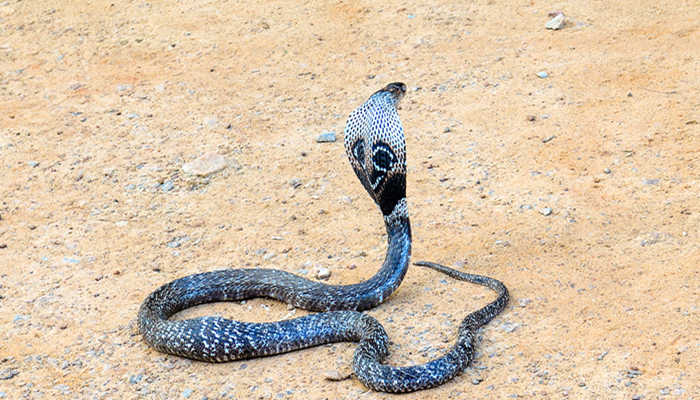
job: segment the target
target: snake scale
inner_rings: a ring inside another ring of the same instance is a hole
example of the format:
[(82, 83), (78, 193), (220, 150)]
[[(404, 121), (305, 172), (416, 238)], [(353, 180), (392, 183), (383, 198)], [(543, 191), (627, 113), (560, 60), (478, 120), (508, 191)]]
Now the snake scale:
[[(327, 343), (345, 341), (360, 342), (353, 356), (353, 370), (359, 381), (373, 390), (389, 392), (407, 392), (430, 388), (446, 382), (465, 369), (473, 356), (476, 331), (504, 309), (508, 301), (508, 291), (501, 282), (488, 277), (463, 273), (438, 264), (424, 262), (415, 264), (437, 270), (457, 279), (489, 287), (498, 293), (497, 298), (486, 306), (468, 315), (460, 325), (456, 342), (444, 355), (425, 364), (405, 367), (397, 367), (381, 364), (388, 354), (389, 339), (381, 324), (375, 318), (360, 312), (381, 304), (398, 288), (407, 271), (411, 252), (411, 232), (406, 200), (406, 167), (405, 138), (397, 110), (397, 105), (406, 92), (406, 85), (397, 82), (388, 85), (375, 93), (363, 104), (350, 114), (345, 129), (345, 148), (352, 167), (360, 181), (382, 212), (388, 236), (388, 247), (384, 263), (376, 274), (364, 282), (347, 285), (330, 285), (310, 280), (281, 270), (265, 269), (228, 269), (190, 275), (165, 284), (150, 294), (141, 305), (138, 315), (138, 327), (146, 342), (159, 351), (202, 361), (221, 362), (277, 354)], [(248, 323), (212, 316), (183, 320), (168, 320), (176, 312), (200, 304), (219, 301), (238, 301), (255, 297), (273, 298), (303, 309), (320, 312), (298, 318), (268, 323)]]

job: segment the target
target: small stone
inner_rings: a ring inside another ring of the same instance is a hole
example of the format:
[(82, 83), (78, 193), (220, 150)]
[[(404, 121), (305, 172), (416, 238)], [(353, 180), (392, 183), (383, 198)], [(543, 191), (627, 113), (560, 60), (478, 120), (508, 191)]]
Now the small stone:
[(644, 179), (643, 182), (646, 185), (655, 185), (659, 184), (660, 180), (658, 178), (655, 178), (651, 179)]
[(325, 280), (331, 277), (331, 272), (328, 268), (322, 267), (318, 269), (316, 273), (316, 278), (318, 279)]
[(335, 370), (326, 370), (323, 374), (324, 379), (331, 381), (340, 381), (348, 379), (352, 376), (352, 372), (348, 372), (342, 373), (341, 371)]
[(547, 78), (549, 76), (547, 72), (545, 71), (540, 71), (536, 73), (537, 76), (542, 79)]
[(598, 361), (602, 361), (608, 353), (608, 351), (605, 351), (601, 353), (597, 358)]
[(207, 153), (201, 157), (188, 163), (183, 164), (182, 169), (186, 174), (201, 176), (208, 176), (224, 169), (227, 166), (225, 157), (215, 153)]
[(610, 174), (611, 172), (612, 171), (608, 168), (606, 168), (602, 171), (606, 174)]
[(542, 138), (542, 143), (547, 143), (554, 139), (556, 136), (554, 135), (552, 135), (547, 137), (543, 139)]
[(185, 398), (189, 398), (191, 396), (194, 391), (193, 389), (186, 388), (182, 393), (182, 396)]
[(0, 380), (7, 380), (11, 379), (20, 373), (19, 372), (18, 370), (8, 368), (0, 372)]
[(544, 215), (542, 216), (547, 216), (551, 215), (553, 211), (552, 208), (548, 207), (546, 207), (539, 210), (540, 214)]
[(563, 13), (559, 12), (554, 16), (554, 17), (545, 24), (546, 29), (553, 30), (558, 30), (562, 29), (565, 25), (565, 17)]
[(62, 394), (66, 395), (70, 394), (70, 388), (68, 385), (62, 384), (58, 384), (53, 387), (54, 391), (55, 390), (62, 393)]
[(642, 375), (642, 371), (641, 371), (636, 367), (631, 367), (630, 369), (626, 371), (626, 376), (631, 379), (633, 379), (637, 377)]
[(527, 115), (526, 118), (527, 121), (536, 121), (536, 116), (534, 115)]
[(28, 161), (27, 163), (30, 167), (35, 168), (40, 164), (39, 162), (35, 161)]
[(479, 385), (483, 380), (483, 378), (479, 377), (477, 377), (472, 379), (472, 384), (475, 385)]
[(127, 114), (127, 119), (138, 119), (140, 117), (138, 113), (131, 113)]
[(300, 188), (298, 187), (302, 186), (302, 182), (301, 179), (298, 178), (294, 178), (289, 181), (289, 185), (293, 187), (295, 189)]
[(174, 183), (172, 181), (168, 180), (169, 181), (165, 181), (162, 185), (161, 183), (160, 187), (163, 192), (167, 192), (173, 190), (174, 187)]
[(443, 133), (447, 133), (451, 132), (451, 128), (449, 127), (445, 127), (443, 131)]
[(525, 307), (531, 303), (533, 301), (529, 298), (522, 298), (518, 300), (520, 307)]
[(178, 248), (184, 243), (190, 240), (190, 238), (186, 235), (182, 236), (174, 237), (171, 241), (166, 244), (170, 248)]
[(133, 89), (133, 85), (127, 84), (121, 84), (117, 85), (117, 91), (121, 92), (126, 91)]
[(325, 132), (318, 136), (316, 140), (317, 143), (331, 143), (336, 141), (336, 136), (334, 132)]
[(218, 124), (218, 120), (216, 117), (210, 116), (205, 118), (204, 119), (204, 124), (209, 128), (215, 128)]
[(138, 374), (136, 375), (131, 375), (129, 378), (129, 383), (134, 384), (136, 384), (140, 382), (143, 378), (143, 374)]
[(507, 333), (511, 333), (518, 329), (521, 325), (518, 323), (510, 322), (506, 321), (501, 325), (501, 329)]

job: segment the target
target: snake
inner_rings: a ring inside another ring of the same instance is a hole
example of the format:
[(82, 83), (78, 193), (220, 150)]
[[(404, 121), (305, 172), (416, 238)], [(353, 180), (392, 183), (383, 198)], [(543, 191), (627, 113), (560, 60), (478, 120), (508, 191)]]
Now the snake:
[[(411, 229), (406, 198), (406, 150), (404, 130), (397, 111), (399, 103), (406, 93), (406, 84), (394, 81), (376, 92), (349, 115), (344, 132), (344, 144), (347, 156), (357, 177), (383, 215), (388, 241), (384, 262), (375, 275), (359, 283), (344, 285), (333, 285), (311, 280), (282, 270), (259, 268), (231, 268), (188, 275), (163, 285), (148, 295), (141, 305), (137, 317), (138, 329), (147, 344), (161, 352), (207, 362), (224, 362), (273, 355), (333, 342), (358, 342), (352, 361), (354, 375), (367, 387), (376, 391), (400, 393), (427, 389), (443, 384), (463, 371), (474, 356), (477, 331), (502, 311), (508, 303), (508, 290), (502, 282), (485, 276), (469, 274), (436, 263), (422, 262), (414, 264), (436, 270), (454, 278), (488, 287), (497, 293), (497, 298), (482, 308), (469, 314), (460, 324), (454, 345), (441, 356), (423, 364), (399, 367), (383, 364), (389, 353), (389, 338), (383, 326), (374, 317), (362, 312), (383, 303), (399, 286), (408, 270), (411, 253)], [(175, 320), (169, 318), (182, 310), (201, 304), (222, 301), (240, 301), (258, 297), (272, 298), (317, 313), (275, 322), (253, 323), (212, 316)]]

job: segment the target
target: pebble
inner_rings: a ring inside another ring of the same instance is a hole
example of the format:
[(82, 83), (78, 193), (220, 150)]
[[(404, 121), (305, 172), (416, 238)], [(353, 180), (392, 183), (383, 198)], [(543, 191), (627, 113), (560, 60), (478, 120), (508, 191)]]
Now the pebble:
[(136, 384), (140, 382), (143, 378), (143, 374), (138, 374), (136, 375), (131, 375), (129, 378), (129, 383), (132, 384)]
[(631, 379), (633, 379), (641, 375), (642, 375), (642, 371), (635, 367), (633, 367), (626, 371), (626, 376)]
[(606, 174), (610, 174), (611, 172), (612, 171), (608, 168), (606, 168), (602, 171)]
[(501, 326), (501, 329), (507, 333), (511, 333), (518, 329), (521, 325), (518, 323), (505, 321)]
[(323, 374), (324, 379), (331, 381), (340, 381), (348, 379), (352, 376), (352, 372), (347, 372), (343, 373), (337, 370), (326, 370)]
[(182, 396), (185, 398), (189, 398), (195, 390), (188, 388), (182, 392)]
[(294, 178), (289, 181), (289, 185), (295, 189), (303, 185), (301, 179), (298, 178)]
[(608, 351), (605, 351), (601, 353), (597, 358), (598, 362), (599, 361), (603, 360), (608, 353)]
[(542, 138), (542, 143), (547, 143), (554, 139), (556, 136), (554, 135), (552, 135), (547, 137), (543, 139)]
[(559, 12), (554, 17), (545, 24), (546, 29), (554, 30), (558, 30), (562, 29), (565, 25), (565, 17), (563, 13)]
[(542, 216), (547, 216), (551, 215), (553, 211), (552, 208), (548, 207), (546, 207), (539, 210), (540, 214), (544, 215)]
[(164, 192), (166, 192), (170, 191), (174, 189), (174, 184), (172, 181), (168, 180), (169, 181), (165, 181), (164, 183), (160, 185), (160, 189)]
[(62, 384), (58, 384), (53, 387), (54, 391), (55, 390), (62, 393), (62, 394), (66, 395), (70, 394), (70, 388), (68, 385)]
[(185, 242), (189, 241), (189, 237), (185, 235), (186, 236), (181, 236), (173, 238), (170, 242), (167, 243), (167, 246), (171, 248), (178, 248)]
[(331, 143), (336, 141), (336, 136), (334, 132), (325, 132), (323, 133), (317, 137), (316, 142), (319, 143)]
[(536, 116), (534, 115), (527, 115), (526, 118), (527, 121), (536, 121)]
[(661, 181), (657, 178), (652, 178), (654, 179), (644, 179), (643, 182), (646, 185), (656, 185)]
[(207, 153), (201, 157), (188, 163), (183, 164), (182, 169), (186, 174), (201, 176), (207, 176), (222, 170), (226, 167), (226, 159), (221, 155), (214, 153)]
[(8, 368), (0, 372), (0, 380), (7, 380), (11, 379), (20, 373), (19, 372), (18, 370)]
[(472, 379), (472, 384), (475, 385), (476, 385), (480, 384), (483, 380), (483, 378), (479, 377), (475, 378)]
[(547, 72), (545, 71), (540, 71), (535, 74), (538, 76), (538, 77), (543, 79), (548, 77), (549, 76)]
[(31, 167), (36, 168), (39, 164), (39, 162), (33, 161), (28, 161), (27, 165), (28, 164)]
[(316, 273), (316, 278), (318, 279), (325, 280), (331, 277), (331, 272), (328, 268), (322, 267), (318, 269)]
[(218, 119), (215, 117), (212, 116), (204, 118), (204, 121), (203, 121), (206, 126), (211, 129), (215, 128), (218, 124)]
[(525, 307), (531, 303), (533, 301), (529, 298), (522, 298), (518, 300), (520, 307)]

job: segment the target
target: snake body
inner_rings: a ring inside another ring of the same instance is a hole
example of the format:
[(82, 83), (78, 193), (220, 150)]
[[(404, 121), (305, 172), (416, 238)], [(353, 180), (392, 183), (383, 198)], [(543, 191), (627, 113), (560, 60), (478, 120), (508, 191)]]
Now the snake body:
[[(310, 280), (281, 270), (265, 269), (228, 269), (190, 275), (165, 284), (150, 294), (141, 305), (138, 315), (138, 327), (146, 342), (159, 351), (208, 362), (220, 362), (278, 354), (327, 343), (346, 341), (359, 342), (353, 360), (353, 369), (358, 379), (371, 389), (389, 392), (406, 392), (429, 388), (444, 383), (466, 368), (472, 356), (476, 329), (489, 321), (504, 308), (508, 300), (507, 290), (499, 281), (482, 276), (465, 274), (437, 264), (419, 263), (459, 279), (487, 286), (499, 292), (497, 299), (483, 308), (467, 316), (460, 326), (457, 342), (445, 355), (422, 365), (395, 368), (381, 363), (388, 354), (388, 335), (376, 319), (360, 312), (382, 303), (397, 289), (406, 274), (411, 252), (411, 231), (406, 200), (406, 183), (405, 138), (396, 107), (407, 89), (403, 83), (392, 83), (375, 93), (363, 104), (350, 114), (345, 128), (345, 148), (352, 167), (361, 183), (382, 212), (388, 237), (388, 247), (383, 265), (376, 274), (364, 282), (348, 285), (330, 285)], [(282, 321), (267, 323), (249, 323), (212, 316), (183, 320), (168, 320), (176, 312), (200, 304), (221, 301), (239, 301), (256, 297), (268, 297), (318, 313)]]

